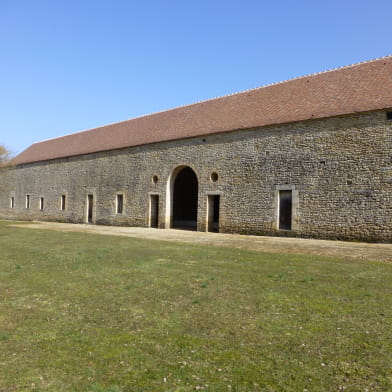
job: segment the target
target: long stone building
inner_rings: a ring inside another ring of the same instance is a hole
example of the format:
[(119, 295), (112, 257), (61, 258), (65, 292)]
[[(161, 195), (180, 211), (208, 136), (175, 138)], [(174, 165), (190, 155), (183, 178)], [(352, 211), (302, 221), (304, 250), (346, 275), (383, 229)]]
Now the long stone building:
[(392, 241), (392, 56), (390, 56), (190, 105), (33, 144), (13, 160), (13, 165), (0, 171), (0, 217), (4, 219), (37, 220), (166, 228), (179, 228), (212, 231), (380, 241)]

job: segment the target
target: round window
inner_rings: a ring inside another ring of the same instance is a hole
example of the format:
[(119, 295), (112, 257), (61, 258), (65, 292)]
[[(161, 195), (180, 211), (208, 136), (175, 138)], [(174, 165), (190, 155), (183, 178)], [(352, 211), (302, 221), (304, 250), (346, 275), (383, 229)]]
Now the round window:
[(217, 182), (218, 180), (218, 174), (216, 172), (212, 172), (210, 178), (212, 182)]

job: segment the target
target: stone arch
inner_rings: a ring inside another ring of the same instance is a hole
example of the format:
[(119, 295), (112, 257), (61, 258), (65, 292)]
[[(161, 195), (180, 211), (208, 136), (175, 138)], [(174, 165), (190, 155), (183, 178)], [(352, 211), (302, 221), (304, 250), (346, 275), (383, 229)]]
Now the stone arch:
[(197, 230), (198, 191), (198, 180), (195, 172), (190, 166), (182, 165), (175, 168), (169, 177), (167, 184), (166, 211), (166, 228), (172, 228), (192, 230)]

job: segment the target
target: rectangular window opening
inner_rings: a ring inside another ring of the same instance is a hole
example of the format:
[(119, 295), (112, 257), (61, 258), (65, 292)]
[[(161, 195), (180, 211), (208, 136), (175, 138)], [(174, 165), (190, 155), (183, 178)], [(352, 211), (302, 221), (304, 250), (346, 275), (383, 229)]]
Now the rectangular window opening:
[(10, 201), (10, 207), (12, 210), (15, 206), (15, 200), (14, 196), (11, 196)]
[(153, 228), (158, 228), (159, 226), (159, 195), (150, 195), (150, 227)]
[(91, 194), (89, 194), (87, 198), (87, 223), (93, 223), (93, 212), (94, 200), (94, 196)]
[(280, 190), (279, 193), (279, 230), (292, 230), (292, 190)]
[(60, 207), (62, 211), (65, 211), (66, 199), (66, 195), (64, 194), (62, 195), (61, 196)]
[(40, 197), (39, 208), (41, 211), (44, 209), (44, 198), (42, 197)]
[(219, 232), (219, 224), (220, 202), (220, 195), (209, 195), (208, 198), (208, 206), (207, 211), (208, 209), (208, 215), (207, 230), (210, 232)]
[(26, 195), (26, 209), (29, 209), (30, 207), (30, 195)]
[(387, 111), (386, 114), (386, 118), (389, 122), (390, 121), (392, 120), (392, 111)]
[(117, 198), (116, 202), (117, 208), (117, 214), (122, 214), (123, 212), (123, 204), (124, 198), (122, 194), (117, 194)]

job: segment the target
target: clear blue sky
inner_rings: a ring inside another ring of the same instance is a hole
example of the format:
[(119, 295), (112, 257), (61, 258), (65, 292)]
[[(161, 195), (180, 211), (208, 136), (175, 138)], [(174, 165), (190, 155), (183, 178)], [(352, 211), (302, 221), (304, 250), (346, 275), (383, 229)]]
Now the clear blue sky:
[(4, 144), (16, 154), (34, 142), (107, 124), (299, 76), (392, 54), (392, 0), (273, 1), (261, 0), (134, 1), (117, 0), (0, 0), (0, 144)]

